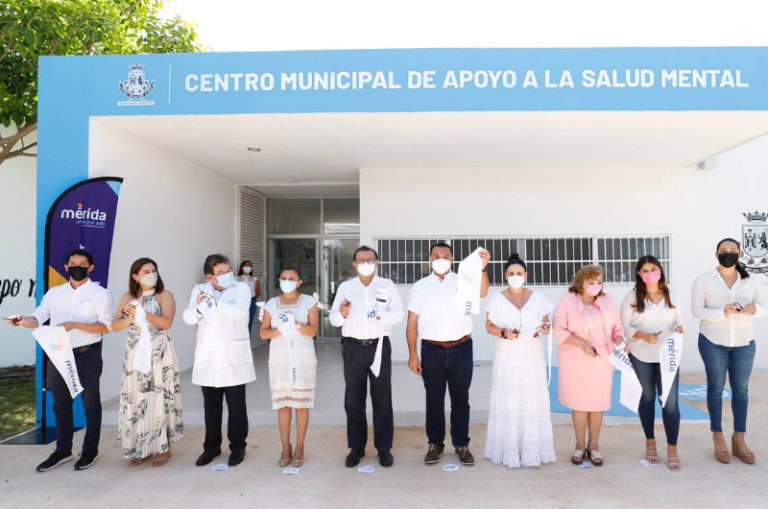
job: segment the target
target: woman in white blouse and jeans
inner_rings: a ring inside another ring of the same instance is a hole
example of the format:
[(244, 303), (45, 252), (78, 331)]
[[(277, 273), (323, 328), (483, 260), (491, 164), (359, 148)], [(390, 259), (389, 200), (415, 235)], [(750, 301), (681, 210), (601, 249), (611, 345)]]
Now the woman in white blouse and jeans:
[[(640, 258), (636, 263), (635, 286), (624, 298), (621, 308), (622, 321), (626, 336), (630, 341), (630, 356), (632, 364), (642, 388), (642, 393), (638, 411), (646, 438), (646, 460), (651, 463), (658, 463), (654, 430), (656, 398), (662, 394), (660, 358), (660, 349), (663, 345), (663, 339), (673, 332), (683, 332), (679, 298), (668, 288), (662, 265), (656, 257), (648, 255)], [(680, 416), (678, 404), (678, 394), (679, 372), (669, 391), (669, 395), (662, 409), (663, 422), (667, 441), (668, 468), (673, 471), (680, 470), (680, 461), (677, 452), (677, 440), (679, 432)]]
[(745, 443), (746, 424), (748, 400), (748, 382), (752, 369), (755, 353), (753, 318), (766, 316), (765, 279), (761, 276), (751, 276), (738, 261), (741, 251), (739, 242), (728, 237), (717, 244), (716, 254), (719, 264), (716, 268), (699, 275), (694, 283), (692, 291), (692, 310), (694, 317), (700, 319), (699, 350), (705, 365), (707, 377), (707, 403), (713, 435), (715, 457), (718, 462), (726, 463), (730, 462), (730, 454), (721, 428), (722, 396), (726, 375), (728, 373), (732, 395), (732, 408), (734, 420), (734, 433), (732, 437), (732, 454), (750, 465), (755, 462), (755, 456)]

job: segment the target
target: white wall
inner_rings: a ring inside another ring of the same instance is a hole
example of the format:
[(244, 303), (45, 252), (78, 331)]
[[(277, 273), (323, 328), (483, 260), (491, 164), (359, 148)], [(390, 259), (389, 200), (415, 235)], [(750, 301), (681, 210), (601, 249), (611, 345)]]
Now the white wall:
[[(0, 295), (5, 285), (7, 291), (9, 285), (13, 286), (18, 280), (18, 292), (14, 292), (15, 296), (7, 294), (0, 303), (0, 316), (5, 317), (16, 314), (30, 314), (35, 306), (34, 291), (30, 292), (31, 281), (36, 279), (35, 267), (36, 263), (36, 158), (17, 157), (5, 161), (0, 168)], [(14, 328), (0, 322), (0, 366), (35, 364), (35, 350), (34, 341), (28, 329)], [(27, 137), (25, 142), (30, 143), (36, 141), (36, 133)], [(5, 134), (10, 134), (11, 130), (0, 126), (0, 130)]]
[[(715, 266), (715, 243), (725, 236), (740, 238), (744, 211), (768, 211), (768, 174), (763, 167), (768, 157), (768, 136), (719, 155), (715, 169), (703, 171), (687, 167), (665, 168), (466, 168), (427, 169), (422, 168), (362, 169), (360, 173), (361, 215), (361, 242), (368, 243), (377, 236), (420, 235), (476, 235), (670, 234), (671, 284), (682, 296), (687, 339), (682, 368), (687, 369), (704, 369), (697, 350), (697, 322), (690, 314), (690, 288), (696, 275)], [(475, 358), (492, 359), (492, 339), (485, 333), (483, 316), (475, 319)], [(393, 336), (393, 358), (399, 360), (408, 358), (403, 324)], [(755, 367), (768, 369), (768, 351), (758, 346)], [(768, 319), (757, 321), (756, 339), (768, 338)], [(564, 288), (543, 288), (544, 293), (556, 303)], [(615, 286), (606, 289), (619, 301), (630, 288)], [(400, 289), (406, 303), (409, 286)]]
[[(129, 267), (136, 258), (147, 256), (156, 261), (167, 289), (173, 292), (177, 305), (176, 318), (170, 332), (182, 369), (192, 366), (196, 329), (184, 323), (180, 315), (187, 304), (193, 284), (202, 280), (202, 264), (207, 255), (216, 252), (225, 254), (235, 261), (236, 188), (232, 182), (193, 163), (143, 143), (138, 143), (127, 133), (103, 126), (96, 117), (90, 122), (89, 176), (119, 176), (125, 179), (120, 191), (109, 275), (109, 289), (116, 302), (127, 289)], [(106, 335), (104, 343), (104, 373), (101, 380), (102, 399), (118, 396), (126, 331)]]

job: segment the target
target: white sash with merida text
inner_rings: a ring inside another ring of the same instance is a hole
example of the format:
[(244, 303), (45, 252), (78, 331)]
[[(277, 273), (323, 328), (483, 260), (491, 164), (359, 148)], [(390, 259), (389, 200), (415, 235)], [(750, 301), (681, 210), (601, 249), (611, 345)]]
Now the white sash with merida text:
[(680, 333), (674, 332), (666, 339), (660, 349), (661, 384), (662, 388), (660, 399), (661, 406), (664, 407), (666, 403), (672, 386), (679, 368), (683, 346), (684, 336)]
[(65, 382), (73, 399), (84, 391), (79, 378), (70, 339), (64, 327), (40, 326), (32, 332), (33, 336), (44, 351)]
[(480, 312), (480, 300), (482, 276), (482, 259), (478, 254), (485, 249), (479, 247), (459, 263), (458, 271), (457, 288), (459, 312), (464, 315), (477, 314)]
[(280, 312), (277, 317), (278, 319), (277, 325), (280, 332), (286, 341), (289, 355), (288, 370), (291, 389), (295, 387), (297, 376), (296, 356), (295, 347), (295, 342), (298, 338), (299, 334), (293, 313), (287, 312)]
[(627, 408), (634, 412), (637, 412), (642, 391), (642, 389), (632, 365), (630, 358), (621, 345), (614, 345), (613, 349), (610, 353), (608, 360), (621, 374), (620, 385), (620, 403)]

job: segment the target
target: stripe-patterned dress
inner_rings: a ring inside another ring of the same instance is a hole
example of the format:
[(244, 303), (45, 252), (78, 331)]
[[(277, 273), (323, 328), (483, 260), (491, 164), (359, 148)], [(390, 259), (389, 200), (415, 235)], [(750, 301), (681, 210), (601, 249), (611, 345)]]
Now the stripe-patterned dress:
[[(122, 443), (125, 458), (145, 458), (154, 454), (167, 452), (170, 448), (170, 444), (180, 439), (183, 432), (180, 377), (176, 352), (167, 332), (149, 324), (152, 346), (152, 363), (150, 373), (146, 375), (133, 369), (133, 359), (140, 335), (140, 328), (134, 323), (129, 326), (123, 368), (119, 409), (118, 438)], [(156, 315), (161, 315), (160, 307), (153, 290), (144, 293), (140, 299), (146, 312)]]
[[(290, 351), (286, 338), (282, 334), (270, 340), (269, 367), (271, 393), (274, 410), (284, 407), (301, 408), (313, 408), (316, 377), (316, 359), (313, 338), (303, 334), (297, 334), (292, 346), (296, 357), (296, 380), (292, 387), (289, 373)], [(279, 314), (285, 312), (293, 313), (296, 323), (307, 324), (309, 310), (317, 305), (317, 300), (307, 295), (301, 295), (297, 303), (285, 305), (281, 303), (279, 297), (271, 298), (264, 307), (270, 314), (272, 330), (277, 328)]]

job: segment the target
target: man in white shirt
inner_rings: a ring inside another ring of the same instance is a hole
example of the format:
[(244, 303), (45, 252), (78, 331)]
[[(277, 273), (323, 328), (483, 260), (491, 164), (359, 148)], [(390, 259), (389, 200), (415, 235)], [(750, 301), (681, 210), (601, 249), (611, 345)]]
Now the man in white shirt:
[[(51, 325), (64, 327), (70, 339), (80, 382), (84, 390), (82, 397), (86, 420), (86, 429), (81, 456), (75, 464), (75, 470), (84, 470), (93, 465), (98, 455), (102, 415), (100, 392), (100, 378), (102, 370), (102, 334), (110, 332), (113, 313), (111, 296), (107, 290), (88, 278), (94, 267), (92, 255), (80, 248), (68, 254), (64, 268), (70, 277), (69, 282), (49, 289), (44, 296), (40, 304), (30, 316), (17, 316), (7, 321), (15, 326), (22, 326), (34, 329), (50, 321)], [(36, 467), (38, 472), (45, 472), (73, 459), (71, 451), (74, 431), (72, 406), (73, 402), (68, 386), (52, 363), (48, 362), (47, 369), (49, 386), (54, 398), (53, 407), (56, 418), (57, 441), (56, 449), (49, 458)]]
[[(428, 464), (437, 463), (444, 450), (445, 426), (444, 400), (447, 385), (451, 400), (451, 436), (455, 451), (463, 465), (474, 465), (474, 459), (468, 448), (469, 440), (469, 389), (473, 372), (472, 329), (472, 318), (469, 311), (460, 312), (456, 273), (451, 272), (453, 260), (451, 246), (445, 243), (437, 243), (429, 249), (432, 273), (416, 282), (412, 288), (408, 308), (407, 336), (409, 351), (409, 368), (416, 374), (422, 375), (426, 392), (426, 432), (430, 446), (424, 460)], [(482, 264), (481, 298), (487, 295), (489, 282), (486, 270), (491, 255), (483, 249), (480, 253)], [(418, 355), (416, 345), (421, 337), (421, 361)]]
[[(345, 461), (347, 467), (355, 467), (364, 455), (367, 441), (366, 398), (369, 379), (373, 411), (374, 444), (378, 452), (380, 464), (386, 468), (394, 464), (391, 452), (394, 428), (391, 389), (391, 346), (389, 337), (392, 325), (403, 320), (403, 309), (397, 289), (392, 281), (377, 276), (378, 256), (375, 250), (367, 246), (361, 246), (353, 253), (353, 261), (358, 277), (343, 282), (339, 285), (329, 317), (333, 326), (342, 328), (342, 349), (345, 383), (345, 408), (347, 416), (347, 435), (350, 451)], [(381, 354), (377, 358), (377, 348)]]
[(188, 306), (183, 313), (183, 320), (190, 325), (198, 325), (196, 350), (191, 383), (201, 386), (204, 402), (205, 432), (204, 451), (195, 462), (197, 466), (207, 465), (216, 457), (221, 454), (223, 399), (226, 398), (228, 410), (228, 435), (231, 453), (228, 460), (230, 466), (238, 465), (244, 460), (248, 430), (245, 384), (256, 379), (247, 324), (251, 295), (247, 285), (235, 280), (228, 257), (220, 254), (212, 254), (206, 258), (203, 269), (207, 282), (196, 285), (192, 290)]

